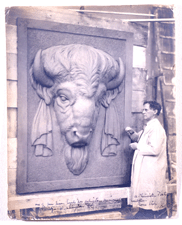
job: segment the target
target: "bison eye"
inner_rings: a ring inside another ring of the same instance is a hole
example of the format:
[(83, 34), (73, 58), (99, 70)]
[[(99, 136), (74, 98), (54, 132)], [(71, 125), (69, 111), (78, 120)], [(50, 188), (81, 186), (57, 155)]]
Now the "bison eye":
[(65, 96), (59, 96), (62, 102), (63, 101), (64, 102), (70, 100)]
[(70, 102), (68, 97), (64, 95), (59, 95), (56, 99), (57, 104), (62, 107), (66, 107), (70, 105)]

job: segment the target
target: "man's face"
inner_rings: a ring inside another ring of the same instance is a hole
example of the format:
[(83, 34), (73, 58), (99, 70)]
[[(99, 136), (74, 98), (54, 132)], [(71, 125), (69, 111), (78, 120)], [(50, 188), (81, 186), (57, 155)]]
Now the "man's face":
[(144, 120), (149, 121), (152, 119), (156, 117), (157, 111), (158, 110), (155, 110), (151, 109), (149, 104), (147, 104), (149, 103), (145, 104), (143, 108), (143, 113), (142, 111), (144, 118)]

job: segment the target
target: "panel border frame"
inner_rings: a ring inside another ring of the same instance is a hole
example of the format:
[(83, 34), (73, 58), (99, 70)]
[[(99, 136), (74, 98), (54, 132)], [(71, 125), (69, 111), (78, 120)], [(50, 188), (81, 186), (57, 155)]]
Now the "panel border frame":
[[(63, 181), (54, 181), (32, 182), (27, 182), (27, 118), (27, 81), (28, 77), (27, 58), (28, 51), (27, 40), (27, 32), (29, 28), (36, 29), (44, 30), (53, 31), (83, 35), (88, 35), (98, 37), (102, 37), (122, 40), (126, 40), (126, 54), (125, 77), (125, 97), (125, 126), (131, 126), (132, 117), (132, 74), (133, 52), (133, 33), (129, 32), (108, 29), (83, 26), (63, 23), (54, 22), (37, 20), (29, 19), (17, 18), (17, 54), (18, 52), (17, 59), (18, 87), (18, 114), (17, 118), (18, 122), (17, 139), (18, 139), (17, 148), (17, 168), (16, 191), (19, 194), (44, 191), (51, 191), (60, 190), (60, 183)], [(129, 143), (129, 138), (124, 143), (124, 149), (126, 149)]]

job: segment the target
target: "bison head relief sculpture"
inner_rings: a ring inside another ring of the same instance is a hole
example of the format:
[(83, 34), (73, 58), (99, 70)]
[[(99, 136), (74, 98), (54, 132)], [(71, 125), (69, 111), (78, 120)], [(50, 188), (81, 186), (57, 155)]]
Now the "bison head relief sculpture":
[[(123, 80), (124, 76), (124, 65), (120, 57), (118, 62), (108, 54), (102, 51), (86, 45), (75, 44), (55, 46), (37, 52), (30, 70), (31, 83), (37, 94), (41, 98), (32, 126), (32, 144), (34, 147), (36, 156), (52, 156), (54, 153), (54, 145), (57, 143), (53, 143), (52, 132), (53, 115), (59, 127), (60, 137), (64, 143), (62, 147), (67, 168), (75, 175), (80, 175), (84, 170), (88, 162), (89, 154), (89, 147), (97, 122), (100, 106), (104, 106), (106, 110), (109, 110), (111, 101), (116, 97), (119, 92), (119, 87)], [(120, 128), (118, 127), (117, 116), (112, 115), (115, 124), (111, 126), (107, 126), (107, 114), (106, 117), (106, 127), (103, 132), (103, 139), (101, 145), (101, 156), (116, 155), (113, 149), (109, 150), (112, 145), (119, 145)], [(111, 110), (116, 112), (113, 105)]]

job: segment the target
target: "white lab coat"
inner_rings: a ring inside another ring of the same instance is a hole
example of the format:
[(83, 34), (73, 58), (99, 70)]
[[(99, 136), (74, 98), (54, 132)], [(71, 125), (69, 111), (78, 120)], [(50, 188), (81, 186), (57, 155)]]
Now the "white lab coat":
[(166, 207), (166, 170), (167, 166), (166, 151), (166, 135), (164, 130), (159, 121), (156, 118), (149, 121), (146, 126), (142, 135), (137, 145), (137, 150), (135, 150), (133, 159), (131, 181), (131, 203), (129, 203), (135, 207), (139, 207), (145, 209), (160, 210)]

